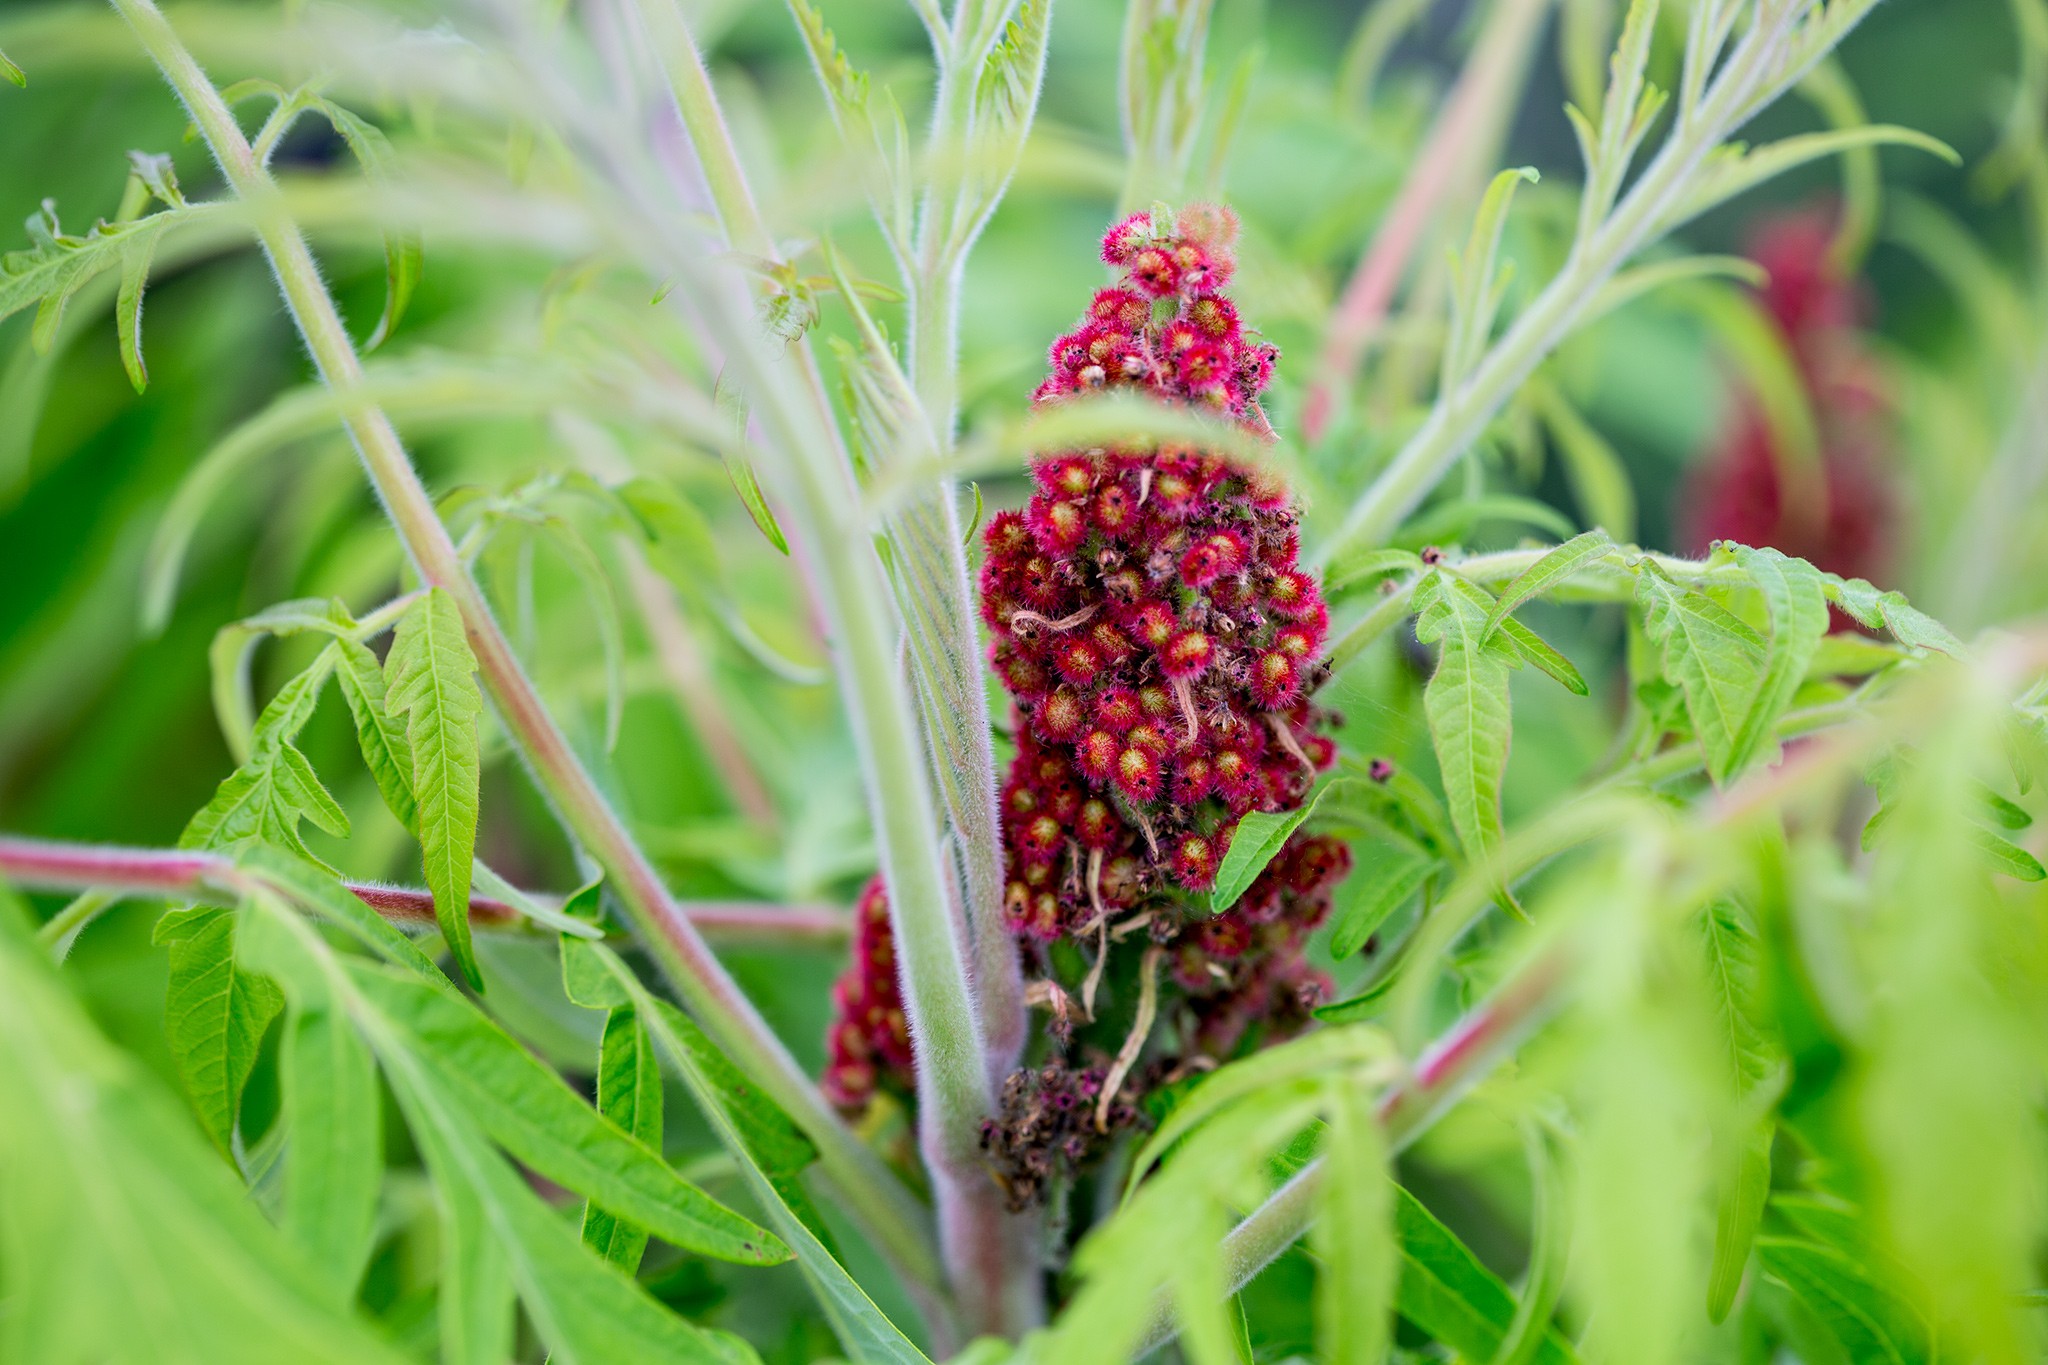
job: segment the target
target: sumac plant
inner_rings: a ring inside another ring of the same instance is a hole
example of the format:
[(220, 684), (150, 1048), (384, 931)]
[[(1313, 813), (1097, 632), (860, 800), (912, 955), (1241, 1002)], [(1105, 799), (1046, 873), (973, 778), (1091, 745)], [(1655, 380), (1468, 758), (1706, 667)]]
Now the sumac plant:
[[(1328, 7), (1177, 0), (789, 0), (787, 10), (663, 0), (342, 0), (274, 6), (68, 0), (0, 15), (0, 189), (41, 205), (0, 268), (0, 574), (0, 892), (0, 1361), (147, 1362), (1131, 1361), (1822, 1362), (2023, 1362), (2042, 1358), (2048, 921), (2036, 781), (2048, 768), (2048, 636), (2023, 573), (2042, 527), (2038, 388), (1943, 381), (1871, 334), (1870, 243), (1902, 244), (1968, 297), (1977, 343), (2037, 375), (2042, 309), (1925, 197), (1883, 196), (1881, 171), (1948, 176), (1945, 144), (1873, 122), (1835, 58), (1876, 0), (1504, 0), (1458, 7), (1464, 63), (1440, 92), (1392, 53), (1428, 0), (1379, 0), (1338, 53)], [(1708, 411), (1669, 555), (1636, 522), (1646, 464), (1599, 395), (1645, 383), (1634, 408)], [(2021, 2), (2014, 112), (1977, 188), (2043, 185), (2048, 24)], [(1752, 259), (1707, 250), (1781, 172), (1840, 158), (1844, 189), (1758, 235)], [(1511, 121), (1577, 139), (1577, 165), (1499, 170)], [(1854, 574), (2005, 587), (1922, 605)], [(1554, 40), (1571, 105), (1523, 99)], [(1656, 389), (1653, 362), (1715, 351)]]

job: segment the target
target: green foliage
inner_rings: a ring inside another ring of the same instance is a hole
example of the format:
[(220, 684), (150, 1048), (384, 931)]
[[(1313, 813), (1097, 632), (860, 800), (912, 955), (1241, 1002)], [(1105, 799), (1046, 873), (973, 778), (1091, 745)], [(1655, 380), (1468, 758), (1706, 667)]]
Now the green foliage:
[(463, 974), (473, 988), (483, 987), (471, 942), (468, 911), (473, 853), (476, 839), (480, 777), (478, 722), (483, 700), (474, 675), (476, 666), (456, 604), (444, 589), (434, 588), (421, 597), (400, 621), (385, 666), (387, 710), (405, 718), (405, 735), (411, 751), (411, 781), (418, 839), (438, 921)]
[(1484, 861), (1502, 838), (1500, 795), (1510, 744), (1509, 672), (1520, 666), (1522, 656), (1506, 636), (1488, 630), (1493, 600), (1463, 579), (1437, 570), (1425, 576), (1415, 593), (1417, 639), (1440, 645), (1437, 665), (1423, 696), (1429, 729), (1441, 772), (1451, 821), (1467, 861)]

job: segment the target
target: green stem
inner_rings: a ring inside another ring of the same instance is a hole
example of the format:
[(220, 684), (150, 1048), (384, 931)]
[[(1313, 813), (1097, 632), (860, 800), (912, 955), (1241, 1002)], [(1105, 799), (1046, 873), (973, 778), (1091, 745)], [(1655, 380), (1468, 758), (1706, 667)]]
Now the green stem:
[[(934, 1282), (938, 1275), (921, 1212), (903, 1184), (852, 1134), (693, 928), (555, 724), (462, 562), (388, 417), (374, 404), (345, 404), (344, 422), (373, 484), (423, 583), (448, 590), (461, 610), (483, 682), (503, 723), (566, 824), (601, 868), (643, 940), (703, 1027), (788, 1111), (819, 1148), (820, 1162), (868, 1233), (917, 1278)], [(289, 310), (324, 382), (344, 394), (363, 383), (361, 364), (302, 233), (282, 212), (276, 188), (216, 90), (152, 0), (111, 0), (183, 102), (232, 187), (254, 212), (258, 235)]]
[[(862, 505), (812, 349), (796, 345), (797, 404), (762, 403), (760, 420), (779, 431), (786, 486), (798, 492), (792, 510), (813, 556), (811, 578), (835, 630), (842, 683), (870, 779), (917, 1060), (921, 1143), (932, 1178), (951, 1283), (965, 1323), (978, 1331), (1014, 1332), (1032, 1324), (1037, 1308), (1016, 1274), (1015, 1229), (979, 1159), (980, 1122), (993, 1109), (993, 1085), (1021, 1051), (1026, 1017), (1014, 946), (1001, 919), (1000, 841), (986, 700), (953, 485), (942, 481), (891, 524), (906, 561), (935, 579), (903, 604), (900, 623), (881, 605), (891, 599), (857, 511)], [(772, 256), (772, 248), (694, 41), (672, 0), (637, 0), (663, 51), (672, 97), (702, 163), (727, 240), (740, 249)], [(921, 759), (928, 752), (967, 873), (967, 925), (954, 916), (951, 870), (932, 835), (936, 827)], [(921, 737), (898, 683), (895, 640), (906, 624), (920, 668)], [(957, 288), (942, 303), (942, 319), (957, 310)], [(914, 337), (930, 343), (932, 326), (913, 324)], [(950, 432), (951, 388), (942, 400)]]
[(1683, 119), (1613, 212), (1576, 244), (1565, 265), (1461, 384), (1439, 396), (1427, 419), (1353, 507), (1324, 551), (1326, 558), (1355, 547), (1382, 543), (1432, 490), (1518, 388), (1584, 316), (1603, 286), (1633, 256), (1669, 226), (1703, 161), (1754, 108), (1753, 98), (1776, 60), (1799, 6), (1792, 4), (1776, 15), (1762, 15), (1723, 63), (1704, 99)]

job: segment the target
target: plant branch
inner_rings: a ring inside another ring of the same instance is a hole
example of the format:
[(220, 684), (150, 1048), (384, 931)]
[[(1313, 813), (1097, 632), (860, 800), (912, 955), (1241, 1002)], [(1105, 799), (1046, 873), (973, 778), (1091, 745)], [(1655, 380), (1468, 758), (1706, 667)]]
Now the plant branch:
[[(0, 835), (0, 878), (27, 889), (54, 892), (102, 892), (114, 899), (126, 897), (205, 901), (232, 894), (233, 860), (215, 853), (80, 844)], [(850, 923), (844, 911), (825, 906), (784, 906), (744, 902), (682, 902), (678, 908), (706, 936), (740, 942), (831, 945), (845, 942)], [(371, 908), (397, 922), (430, 924), (435, 920), (431, 893), (423, 889), (344, 879), (343, 885)], [(524, 922), (514, 906), (491, 897), (471, 895), (470, 913), (473, 923), (500, 928)]]
[[(844, 1124), (689, 922), (548, 713), (455, 549), (390, 420), (374, 405), (345, 406), (344, 422), (385, 509), (423, 582), (449, 591), (461, 610), (480, 676), (505, 727), (561, 817), (601, 868), (640, 936), (705, 1029), (786, 1109), (818, 1147), (821, 1163), (867, 1231), (915, 1278), (933, 1282), (939, 1277), (920, 1212), (906, 1188)], [(259, 238), (278, 280), (285, 302), (323, 380), (344, 395), (362, 383), (361, 363), (301, 231), (284, 215), (275, 185), (218, 93), (152, 0), (111, 0), (185, 105), (235, 193), (253, 209)]]
[[(1686, 102), (1672, 133), (1619, 202), (1575, 242), (1567, 262), (1460, 384), (1440, 393), (1426, 420), (1354, 505), (1324, 554), (1383, 542), (1431, 490), (1530, 374), (1596, 305), (1603, 287), (1636, 252), (1680, 221), (1702, 163), (1786, 81), (1801, 74), (1787, 65), (1788, 47), (1800, 17), (1812, 7), (1808, 0), (1760, 0), (1756, 20), (1715, 69), (1712, 81), (1697, 100)], [(1605, 156), (1589, 181), (1587, 204), (1597, 208), (1591, 183), (1610, 184), (1620, 178), (1617, 156)]]
[(1479, 151), (1494, 140), (1512, 101), (1519, 96), (1538, 29), (1552, 0), (1503, 0), (1493, 12), (1371, 244), (1348, 281), (1328, 329), (1304, 403), (1301, 421), (1304, 440), (1312, 445), (1323, 437), (1341, 396), (1349, 391), (1366, 351), (1383, 320), (1415, 250), (1452, 187), (1470, 176)]

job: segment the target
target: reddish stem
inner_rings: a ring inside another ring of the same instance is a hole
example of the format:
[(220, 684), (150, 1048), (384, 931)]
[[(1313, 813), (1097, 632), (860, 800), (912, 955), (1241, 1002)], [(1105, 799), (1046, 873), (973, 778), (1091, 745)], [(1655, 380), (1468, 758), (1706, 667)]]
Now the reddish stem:
[(1496, 121), (1500, 103), (1522, 88), (1514, 74), (1546, 5), (1545, 0), (1515, 0), (1502, 8), (1466, 64), (1373, 241), (1348, 282), (1330, 326), (1303, 409), (1302, 430), (1307, 443), (1319, 441), (1333, 415), (1338, 395), (1351, 387), (1369, 343), (1384, 320), (1395, 291), (1420, 240), (1449, 190), (1469, 171), (1472, 148)]
[[(162, 898), (218, 899), (233, 862), (221, 855), (203, 852), (133, 848), (41, 840), (0, 835), (0, 877), (29, 889), (64, 892), (115, 890)], [(740, 902), (682, 902), (679, 907), (698, 931), (725, 940), (829, 945), (845, 941), (848, 931), (845, 913), (823, 905), (786, 906)], [(394, 921), (433, 922), (432, 895), (423, 889), (345, 880), (344, 885), (368, 906)], [(475, 894), (469, 900), (472, 923), (504, 927), (521, 919), (517, 911), (506, 902)]]

